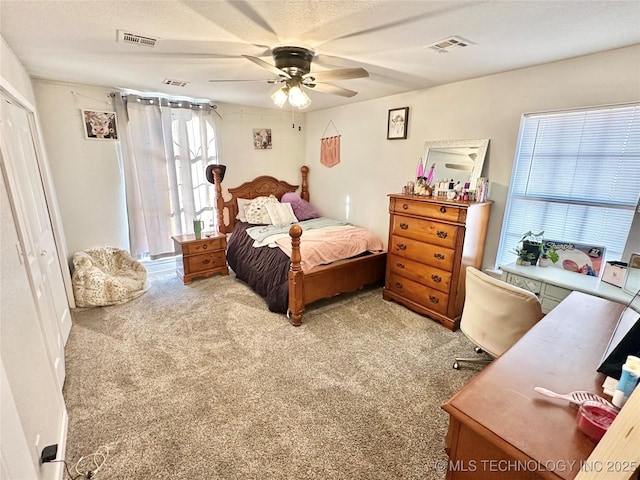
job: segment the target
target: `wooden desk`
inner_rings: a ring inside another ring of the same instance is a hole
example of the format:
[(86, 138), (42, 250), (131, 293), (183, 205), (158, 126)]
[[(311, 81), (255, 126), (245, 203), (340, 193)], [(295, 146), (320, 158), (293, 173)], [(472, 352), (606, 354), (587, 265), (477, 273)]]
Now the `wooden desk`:
[[(580, 461), (586, 461), (596, 444), (577, 429), (576, 418), (577, 410), (564, 401), (543, 397), (534, 391), (534, 386), (541, 386), (563, 394), (576, 390), (588, 390), (603, 395), (602, 386), (605, 377), (596, 370), (624, 305), (578, 292), (573, 292), (534, 327), (513, 347), (489, 365), (442, 406), (451, 415), (446, 442), (450, 462), (446, 480), (471, 479), (511, 480), (518, 479), (572, 479), (580, 472)], [(536, 462), (542, 466), (535, 469)]]

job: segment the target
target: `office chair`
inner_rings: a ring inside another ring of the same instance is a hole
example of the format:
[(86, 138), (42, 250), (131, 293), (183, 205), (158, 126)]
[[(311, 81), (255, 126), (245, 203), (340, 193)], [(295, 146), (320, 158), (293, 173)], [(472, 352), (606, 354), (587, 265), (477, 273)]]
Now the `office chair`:
[(455, 358), (453, 369), (459, 369), (461, 362), (480, 364), (488, 363), (494, 358), (502, 354), (515, 343), (534, 325), (543, 317), (540, 303), (533, 293), (502, 281), (484, 273), (469, 265), (466, 269), (466, 278), (465, 282), (466, 290), (465, 299), (460, 326), (461, 331), (476, 345), (476, 353), (485, 352), (491, 358)]

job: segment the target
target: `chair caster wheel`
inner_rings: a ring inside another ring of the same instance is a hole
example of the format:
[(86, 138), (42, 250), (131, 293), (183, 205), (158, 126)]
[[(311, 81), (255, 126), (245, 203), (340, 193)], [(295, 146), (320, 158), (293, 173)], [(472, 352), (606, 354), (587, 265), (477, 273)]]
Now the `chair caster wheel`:
[(460, 366), (458, 362), (455, 362), (453, 365), (453, 369), (459, 370), (460, 368)]
[(479, 354), (483, 353), (483, 350), (479, 347), (475, 347), (474, 349), (477, 354)]

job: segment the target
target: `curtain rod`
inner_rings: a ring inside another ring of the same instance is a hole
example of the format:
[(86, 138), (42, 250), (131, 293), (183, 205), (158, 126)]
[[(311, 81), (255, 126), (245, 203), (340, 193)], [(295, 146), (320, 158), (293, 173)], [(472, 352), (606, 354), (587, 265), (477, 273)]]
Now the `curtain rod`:
[(193, 101), (176, 99), (177, 100), (160, 97), (144, 97), (139, 95), (114, 92), (109, 94), (112, 97), (119, 95), (127, 102), (134, 102), (149, 105), (156, 104), (160, 106), (166, 106), (172, 108), (182, 108), (203, 111), (214, 111), (221, 119), (222, 117), (217, 110), (217, 105), (212, 103), (201, 103)]

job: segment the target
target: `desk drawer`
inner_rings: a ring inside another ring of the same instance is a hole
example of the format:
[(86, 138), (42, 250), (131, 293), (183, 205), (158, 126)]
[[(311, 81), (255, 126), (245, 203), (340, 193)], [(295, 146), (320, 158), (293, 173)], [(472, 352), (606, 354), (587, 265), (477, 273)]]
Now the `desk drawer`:
[(224, 267), (226, 263), (225, 252), (220, 250), (215, 252), (192, 256), (188, 257), (184, 257), (185, 262), (185, 274), (192, 274), (205, 271), (216, 268)]
[(451, 272), (444, 271), (407, 258), (391, 254), (387, 258), (390, 273), (396, 274), (445, 293), (449, 293), (451, 285)]
[(216, 250), (224, 250), (226, 246), (225, 237), (217, 237), (219, 238), (204, 239), (201, 241), (185, 243), (182, 246), (183, 254), (188, 255), (208, 252)]
[(448, 205), (428, 203), (421, 201), (408, 198), (391, 198), (390, 207), (391, 212), (401, 214), (413, 215), (441, 220), (464, 223), (466, 216), (466, 209)]
[(436, 222), (426, 219), (420, 219), (399, 215), (394, 215), (393, 220), (392, 232), (395, 234), (450, 248), (455, 248), (457, 234), (460, 227), (454, 225)]
[(544, 292), (543, 297), (550, 297), (556, 300), (560, 301), (567, 297), (572, 291), (564, 288), (563, 288), (550, 284), (544, 284)]
[(455, 250), (422, 242), (402, 236), (392, 235), (391, 242), (389, 246), (389, 253), (414, 260), (424, 264), (430, 265), (442, 270), (450, 272), (453, 271), (453, 265), (455, 254)]
[(522, 277), (511, 273), (507, 273), (506, 282), (529, 291), (539, 296), (541, 292), (542, 286), (542, 282), (525, 277)]
[(392, 291), (427, 308), (446, 316), (448, 303), (448, 294), (429, 288), (421, 284), (400, 276), (392, 272), (387, 281), (387, 287)]

